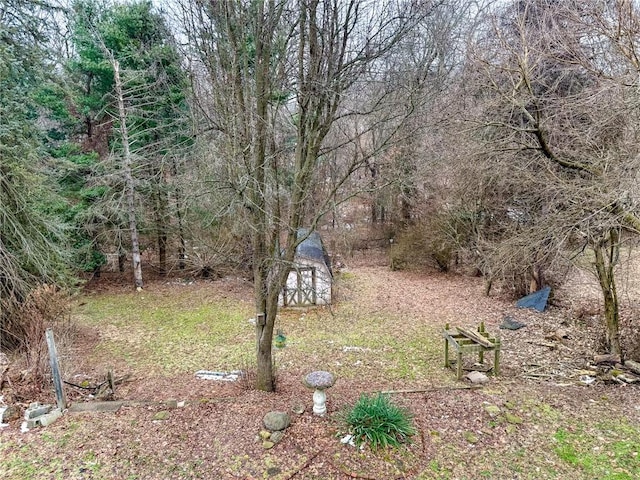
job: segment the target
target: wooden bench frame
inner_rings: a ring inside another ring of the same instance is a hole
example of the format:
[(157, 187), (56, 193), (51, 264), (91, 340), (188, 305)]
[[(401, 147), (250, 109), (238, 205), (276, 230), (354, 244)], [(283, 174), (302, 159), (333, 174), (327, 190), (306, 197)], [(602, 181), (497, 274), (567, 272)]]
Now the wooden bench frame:
[(449, 351), (450, 347), (456, 352), (456, 372), (458, 381), (462, 378), (462, 354), (478, 352), (478, 362), (484, 365), (484, 352), (494, 351), (493, 375), (499, 375), (500, 363), (499, 357), (500, 353), (501, 343), (499, 339), (490, 337), (489, 333), (485, 331), (484, 323), (481, 323), (477, 332), (460, 327), (455, 327), (455, 329), (450, 329), (449, 324), (446, 324), (443, 334), (445, 345), (445, 367), (452, 368)]

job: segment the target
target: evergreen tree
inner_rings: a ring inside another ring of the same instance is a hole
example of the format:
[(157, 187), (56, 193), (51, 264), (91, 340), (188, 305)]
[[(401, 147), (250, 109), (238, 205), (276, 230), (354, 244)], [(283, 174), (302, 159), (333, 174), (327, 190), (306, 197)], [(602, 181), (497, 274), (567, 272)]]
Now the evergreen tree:
[[(187, 79), (180, 67), (180, 58), (170, 32), (162, 16), (153, 11), (151, 3), (147, 1), (125, 5), (103, 6), (81, 2), (75, 5), (74, 33), (73, 38), (77, 56), (70, 64), (70, 69), (82, 91), (78, 104), (83, 116), (85, 147), (95, 149), (105, 160), (96, 183), (102, 183), (105, 190), (98, 210), (110, 225), (102, 231), (112, 232), (110, 241), (120, 250), (122, 232), (128, 227), (132, 234), (131, 215), (124, 219), (125, 208), (118, 206), (131, 201), (124, 195), (127, 176), (126, 172), (130, 167), (135, 187), (135, 203), (125, 210), (136, 213), (136, 230), (140, 228), (143, 234), (153, 236), (156, 244), (160, 271), (165, 272), (169, 236), (172, 230), (171, 218), (181, 218), (181, 199), (173, 177), (180, 174), (179, 160), (191, 143), (188, 132)], [(126, 115), (128, 145), (124, 148), (121, 136), (123, 119), (118, 108), (114, 71), (114, 60), (120, 67), (121, 87)], [(129, 165), (117, 156), (107, 157), (107, 151), (124, 152), (127, 148), (130, 153)], [(184, 245), (184, 239), (180, 238), (178, 245)]]
[(66, 284), (70, 280), (65, 265), (65, 232), (60, 222), (50, 215), (50, 205), (57, 200), (45, 177), (47, 156), (43, 146), (44, 133), (41, 127), (41, 108), (36, 100), (48, 78), (49, 65), (45, 59), (43, 44), (46, 39), (42, 14), (46, 9), (46, 4), (39, 4), (40, 11), (34, 11), (32, 3), (20, 0), (4, 0), (0, 5), (0, 347), (8, 348), (22, 346), (25, 319), (20, 317), (20, 308), (32, 290), (44, 283)]

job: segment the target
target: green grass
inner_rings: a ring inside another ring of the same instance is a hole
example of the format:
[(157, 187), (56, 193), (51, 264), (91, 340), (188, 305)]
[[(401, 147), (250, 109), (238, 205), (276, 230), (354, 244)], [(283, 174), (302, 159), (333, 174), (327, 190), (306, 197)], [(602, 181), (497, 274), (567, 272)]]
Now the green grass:
[(55, 458), (47, 462), (42, 461), (39, 456), (37, 450), (30, 445), (17, 446), (15, 443), (3, 443), (0, 447), (0, 478), (5, 479), (25, 480), (38, 479), (42, 478), (46, 473), (46, 478), (57, 479), (63, 480), (64, 476), (64, 466), (60, 460)]
[(281, 328), (287, 335), (287, 346), (280, 355), (281, 366), (298, 364), (312, 358), (316, 364), (329, 366), (341, 378), (357, 378), (366, 375), (391, 379), (425, 381), (441, 370), (442, 342), (438, 329), (419, 320), (385, 312), (372, 314), (347, 303), (332, 312), (328, 309), (307, 312), (285, 311), (279, 317), (277, 328)]
[(88, 296), (85, 303), (78, 311), (77, 316), (81, 323), (101, 328), (101, 339), (95, 354), (124, 362), (132, 368), (140, 368), (164, 374), (182, 373), (202, 369), (238, 369), (253, 350), (254, 343), (253, 328), (247, 321), (251, 313), (246, 304), (239, 304), (224, 300), (201, 302), (155, 293)]
[(603, 423), (588, 431), (583, 429), (571, 432), (564, 428), (559, 428), (553, 436), (555, 443), (554, 452), (563, 462), (577, 468), (588, 478), (597, 478), (603, 480), (632, 480), (640, 478), (640, 436), (637, 428), (624, 423)]

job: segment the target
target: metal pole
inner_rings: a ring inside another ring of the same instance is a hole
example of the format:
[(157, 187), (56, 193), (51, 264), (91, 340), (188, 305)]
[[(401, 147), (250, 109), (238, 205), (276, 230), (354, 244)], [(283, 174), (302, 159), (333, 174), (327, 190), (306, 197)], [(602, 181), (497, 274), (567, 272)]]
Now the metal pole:
[(49, 358), (56, 395), (58, 408), (64, 411), (67, 407), (67, 402), (63, 387), (62, 378), (61, 380), (58, 357), (52, 330), (47, 328), (46, 333), (46, 339), (49, 352)]

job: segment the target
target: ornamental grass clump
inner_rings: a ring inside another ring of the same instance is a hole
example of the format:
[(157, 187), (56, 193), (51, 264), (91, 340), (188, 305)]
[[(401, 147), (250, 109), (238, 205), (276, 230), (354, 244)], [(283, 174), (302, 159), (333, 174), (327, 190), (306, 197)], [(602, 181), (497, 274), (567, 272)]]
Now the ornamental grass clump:
[(397, 448), (416, 433), (412, 421), (413, 416), (410, 412), (393, 404), (387, 395), (379, 394), (372, 396), (362, 394), (354, 406), (344, 414), (344, 421), (348, 426), (353, 439), (358, 446), (368, 442), (372, 449), (391, 447)]

